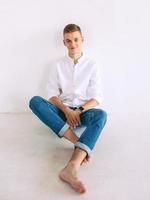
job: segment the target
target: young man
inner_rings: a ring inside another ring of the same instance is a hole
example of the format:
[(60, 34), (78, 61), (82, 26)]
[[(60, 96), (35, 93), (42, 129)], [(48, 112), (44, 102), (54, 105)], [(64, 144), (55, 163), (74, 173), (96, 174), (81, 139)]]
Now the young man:
[[(105, 111), (101, 109), (101, 92), (100, 90), (101, 86), (100, 82), (99, 69), (95, 61), (86, 57), (82, 51), (82, 47), (84, 39), (81, 30), (79, 26), (74, 24), (68, 24), (64, 29), (63, 33), (64, 39), (64, 44), (68, 50), (68, 55), (57, 61), (55, 67), (53, 76), (51, 76), (47, 87), (48, 93), (48, 100), (38, 96), (33, 97), (30, 101), (30, 107), (37, 117), (41, 120), (57, 134), (60, 138), (64, 137), (69, 140), (74, 144), (74, 150), (73, 154), (71, 158), (65, 167), (60, 171), (59, 175), (60, 179), (70, 184), (74, 190), (80, 193), (84, 193), (87, 189), (84, 183), (79, 179), (78, 174), (79, 169), (82, 163), (88, 161), (92, 150), (106, 122), (107, 115)], [(84, 126), (84, 130), (79, 138), (76, 134), (77, 128), (82, 127)]]

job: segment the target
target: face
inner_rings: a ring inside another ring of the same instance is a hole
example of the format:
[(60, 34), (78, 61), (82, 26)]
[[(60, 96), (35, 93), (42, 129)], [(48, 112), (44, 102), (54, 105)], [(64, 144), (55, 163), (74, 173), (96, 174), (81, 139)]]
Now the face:
[(69, 52), (69, 54), (73, 55), (81, 53), (82, 51), (83, 38), (80, 32), (78, 31), (74, 31), (76, 32), (69, 33), (65, 33), (64, 36), (64, 44), (67, 48)]

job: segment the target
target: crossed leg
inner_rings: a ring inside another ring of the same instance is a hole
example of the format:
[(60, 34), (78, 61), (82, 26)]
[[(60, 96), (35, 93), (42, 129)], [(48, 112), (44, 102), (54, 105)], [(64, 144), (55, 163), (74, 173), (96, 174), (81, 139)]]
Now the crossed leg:
[[(65, 138), (74, 144), (78, 141), (79, 138), (75, 135), (73, 131), (69, 128), (65, 133), (64, 136)], [(81, 165), (86, 163), (90, 161), (91, 159), (91, 157), (90, 156), (86, 156), (81, 163)]]

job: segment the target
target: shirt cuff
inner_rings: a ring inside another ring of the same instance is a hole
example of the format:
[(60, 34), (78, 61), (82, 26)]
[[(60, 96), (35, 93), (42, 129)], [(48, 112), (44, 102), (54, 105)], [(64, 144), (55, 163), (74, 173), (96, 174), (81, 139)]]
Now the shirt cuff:
[(88, 99), (95, 99), (98, 103), (99, 104), (103, 103), (102, 102), (102, 98), (98, 96), (92, 96)]

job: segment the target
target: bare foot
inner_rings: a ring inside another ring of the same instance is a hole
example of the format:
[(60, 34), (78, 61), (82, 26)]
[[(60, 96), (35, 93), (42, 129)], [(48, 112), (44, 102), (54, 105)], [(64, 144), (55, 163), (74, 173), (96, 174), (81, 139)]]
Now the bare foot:
[(61, 170), (59, 174), (59, 178), (63, 181), (64, 181), (70, 184), (73, 189), (77, 192), (81, 193), (85, 193), (86, 191), (87, 190), (85, 185), (78, 179), (77, 175), (77, 171), (74, 165), (72, 164), (68, 164), (65, 168)]

